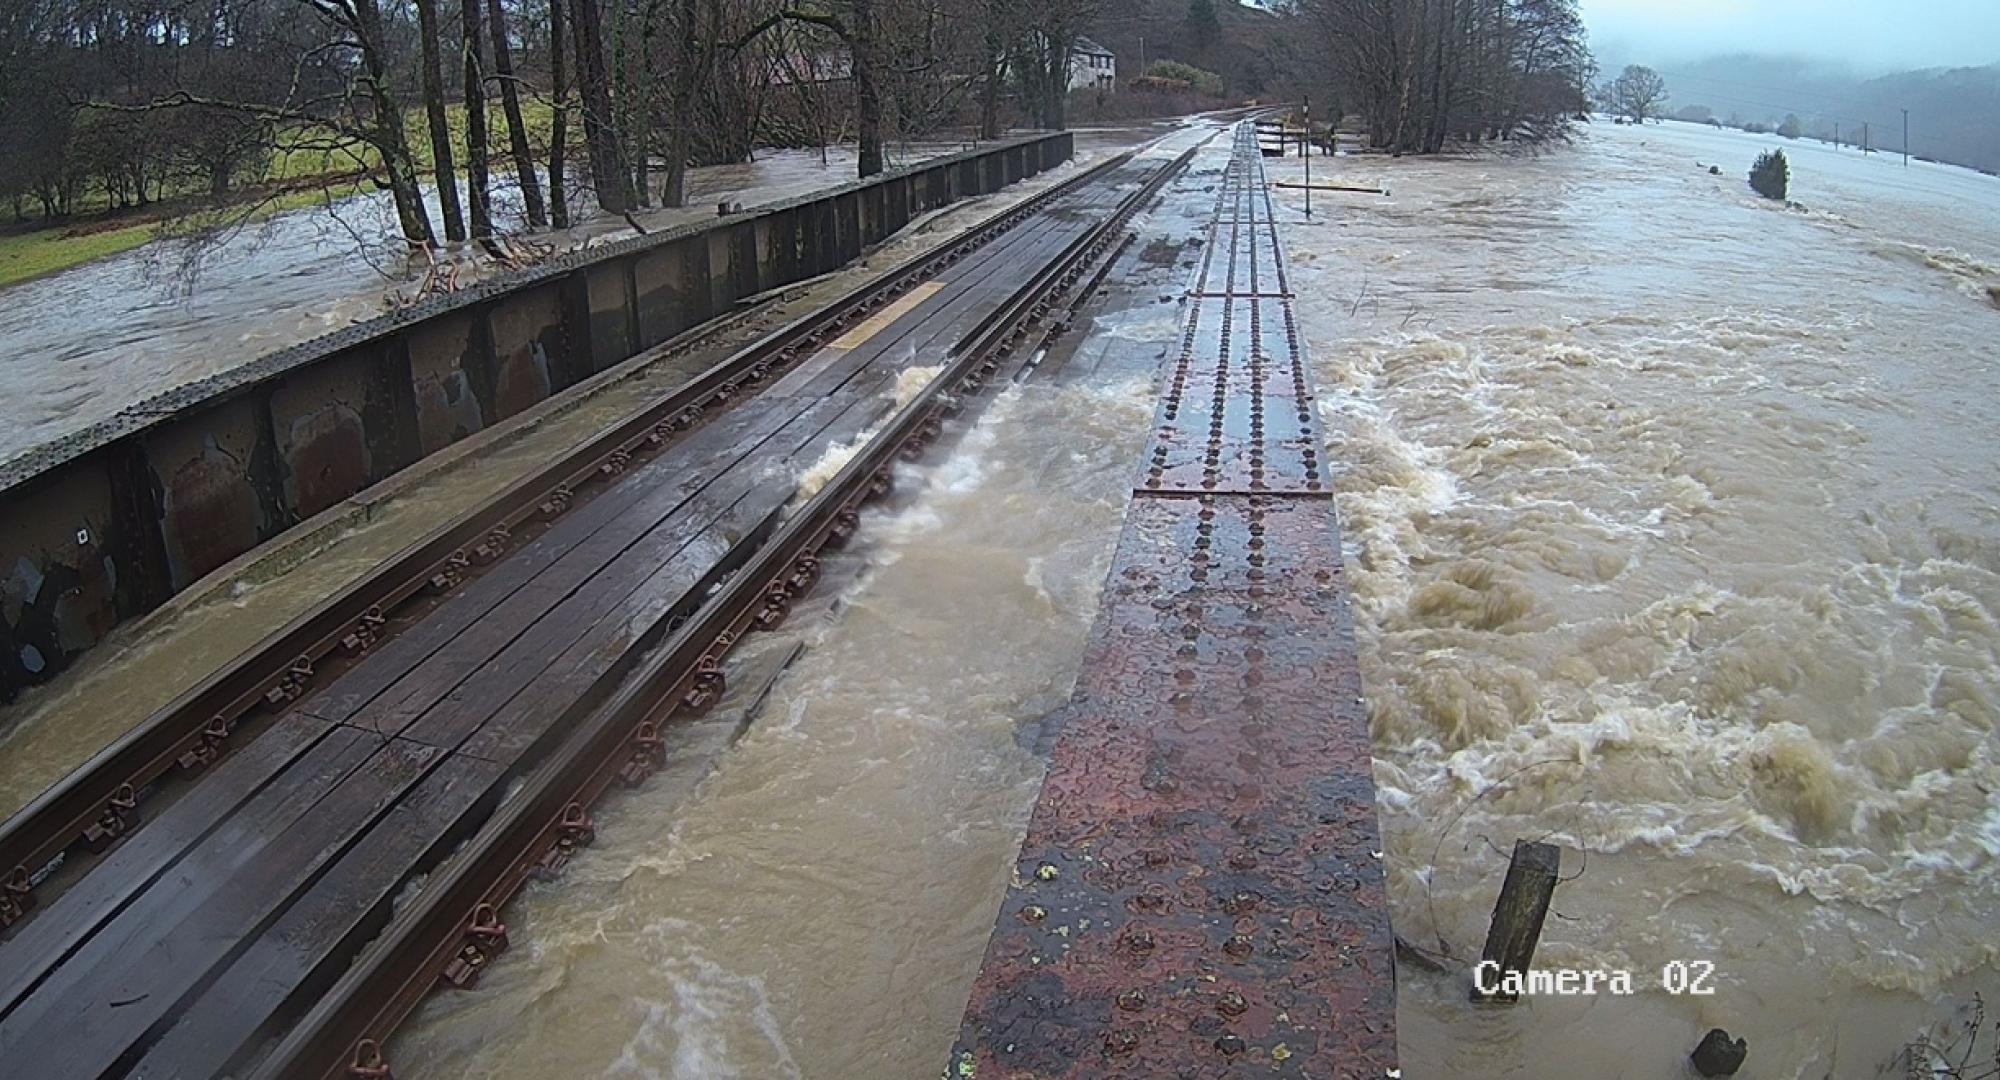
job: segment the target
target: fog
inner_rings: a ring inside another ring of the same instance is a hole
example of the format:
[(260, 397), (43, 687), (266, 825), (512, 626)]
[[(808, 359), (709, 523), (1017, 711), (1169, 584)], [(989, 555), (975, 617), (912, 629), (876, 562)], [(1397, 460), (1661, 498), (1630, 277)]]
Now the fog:
[(1724, 53), (1789, 54), (1854, 66), (1866, 75), (1907, 68), (1983, 65), (2000, 61), (2000, 3), (1995, 0), (1773, 0), (1582, 0), (1581, 5), (1595, 51), (1608, 69), (1611, 61), (1668, 64)]

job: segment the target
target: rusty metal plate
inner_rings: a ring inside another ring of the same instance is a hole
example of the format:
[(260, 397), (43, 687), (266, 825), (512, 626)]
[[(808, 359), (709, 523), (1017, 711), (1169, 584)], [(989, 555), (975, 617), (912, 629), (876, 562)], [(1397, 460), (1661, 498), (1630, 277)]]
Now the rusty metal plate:
[(1179, 353), (1166, 374), (1153, 435), (1134, 486), (1141, 492), (1330, 494), (1314, 394), (1287, 305), (1280, 299), (1235, 297), (1191, 299)]
[(1323, 501), (1257, 495), (1135, 499), (1068, 723), (1061, 736), (955, 1050), (954, 1068), (972, 1067), (979, 1077), (1382, 1076), (1395, 1064), (1392, 948), (1374, 809), (1368, 734), (1330, 509)]
[(1191, 290), (1195, 295), (1249, 294), (1289, 295), (1290, 290), (1275, 226), (1275, 214), (1259, 162), (1245, 167), (1234, 163), (1225, 171), (1218, 193), (1216, 214), (1208, 235), (1203, 258)]
[(1288, 301), (1260, 295), (1202, 296), (1207, 287), (1235, 288), (1242, 267), (1283, 286), (1277, 236), (1246, 209), (1262, 194), (1262, 164), (1246, 124), (1218, 199), (1216, 237), (1191, 286), (1180, 351), (1167, 370), (1154, 436), (1130, 508), (1073, 699), (945, 1075), (949, 1077), (1390, 1077), (1396, 1064), (1393, 949), (1374, 806), (1371, 751), (1332, 502), (1325, 489), (1312, 391)]

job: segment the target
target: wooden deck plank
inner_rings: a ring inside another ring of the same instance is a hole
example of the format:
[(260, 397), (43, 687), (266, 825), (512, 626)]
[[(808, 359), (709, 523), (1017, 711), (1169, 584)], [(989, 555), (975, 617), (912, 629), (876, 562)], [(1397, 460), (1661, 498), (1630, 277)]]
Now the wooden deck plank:
[[(540, 675), (568, 646), (609, 613), (618, 618), (630, 596), (718, 515), (725, 513), (745, 489), (742, 478), (763, 471), (775, 447), (756, 457), (748, 451), (716, 472), (684, 475), (673, 489), (678, 501), (646, 533), (598, 567), (595, 574), (555, 602), (530, 625), (498, 628), (482, 641), (469, 637), (454, 645), (449, 662), (462, 670), (462, 681), (425, 710), (365, 710), (355, 720), (386, 734), (398, 734), (434, 745), (454, 746), (503, 704)], [(792, 422), (759, 443), (757, 449), (784, 445), (785, 433), (795, 426), (817, 427), (816, 416), (841, 406), (831, 400), (806, 406)], [(483, 652), (475, 647), (496, 640), (499, 647)], [(730, 493), (703, 498), (727, 483)]]
[(212, 876), (182, 878), (165, 902), (97, 935), (57, 977), (76, 972), (61, 985), (46, 986), (0, 1024), (0, 1052), (13, 1075), (37, 1077), (97, 1077), (120, 1074), (154, 1028), (231, 956), (241, 953), (320, 873), (433, 767), (442, 756), (437, 749), (400, 741), (372, 747), (363, 733), (352, 731), (367, 763), (281, 832), (262, 832), (270, 840)]
[(432, 870), (486, 816), (476, 808), (496, 802), (503, 770), (496, 764), (456, 755), (442, 763), (337, 862), (307, 895), (289, 907), (250, 947), (186, 1004), (178, 1021), (150, 1046), (129, 1075), (135, 1080), (203, 1080), (237, 1070), (325, 990), (390, 919), (396, 894), (415, 876)]
[[(677, 555), (664, 561), (624, 605), (600, 618), (518, 695), (485, 719), (463, 745), (463, 752), (510, 763), (517, 762), (549, 733), (598, 705), (645, 652), (665, 640), (673, 614), (693, 611), (725, 568), (719, 564), (744, 536), (771, 523), (796, 490), (791, 482), (775, 483), (765, 476), (765, 462), (746, 466), (703, 496), (718, 501), (734, 499), (727, 508), (710, 516)], [(802, 442), (786, 456), (796, 462), (811, 461), (826, 447), (855, 436), (887, 410), (872, 395), (839, 409), (824, 409), (799, 425)]]
[(541, 599), (519, 593), (593, 541), (602, 547), (604, 532), (655, 493), (657, 485), (674, 474), (721, 460), (744, 438), (756, 438), (773, 419), (752, 410), (731, 410), (661, 455), (560, 518), (548, 531), (485, 572), (411, 628), (387, 641), (329, 687), (309, 697), (299, 709), (321, 719), (343, 722), (385, 694), (390, 694), (437, 651), (488, 620), (517, 620), (521, 608), (532, 608)]
[(266, 793), (268, 780), (313, 751), (333, 726), (307, 717), (285, 717), (239, 752), (207, 772), (202, 783), (136, 832), (31, 919), (12, 938), (0, 944), (0, 1017), (4, 1017), (52, 970), (226, 818), (250, 805), (270, 805), (274, 800)]

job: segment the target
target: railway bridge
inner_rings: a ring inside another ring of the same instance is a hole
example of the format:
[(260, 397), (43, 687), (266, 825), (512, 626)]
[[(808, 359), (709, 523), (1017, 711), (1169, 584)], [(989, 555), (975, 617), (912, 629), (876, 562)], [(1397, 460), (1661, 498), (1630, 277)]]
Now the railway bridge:
[[(602, 347), (663, 337), (631, 360), (681, 371), (669, 387), (369, 567), (237, 655), (214, 658), (175, 697), (0, 825), (0, 1070), (13, 1077), (399, 1077), (391, 1036), (429, 993), (476, 993), (482, 971), (510, 961), (509, 903), (530, 879), (555, 879), (594, 836), (607, 789), (645, 785), (672, 753), (663, 734), (714, 707), (731, 683), (742, 643), (781, 626), (821, 583), (837, 551), (868, 543), (866, 505), (893, 496), (899, 468), (962, 437), (996, 393), (1089, 346), (1093, 314), (1147, 256), (1131, 243), (1135, 218), (1168, 210), (1190, 221), (1172, 337), (1150, 342), (1158, 401), (1073, 697), (1054, 722), (1046, 776), (949, 1057), (936, 1063), (949, 1077), (1394, 1076), (1394, 975), (1365, 716), (1317, 401), (1255, 135), (1246, 121), (1202, 141), (1140, 147), (1081, 170), (811, 311), (723, 348), (712, 326), (642, 326), (639, 269), (618, 283), (585, 266), (574, 276), (575, 333)], [(865, 194), (827, 251), (909, 214)], [(977, 159), (958, 172), (971, 194), (1019, 167)], [(493, 315), (480, 335), (504, 334), (512, 316)]]

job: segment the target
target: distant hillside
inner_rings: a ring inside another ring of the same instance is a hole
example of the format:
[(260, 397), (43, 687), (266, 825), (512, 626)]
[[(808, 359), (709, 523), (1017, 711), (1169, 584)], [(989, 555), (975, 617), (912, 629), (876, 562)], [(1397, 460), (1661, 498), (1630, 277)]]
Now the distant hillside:
[(1208, 27), (1200, 9), (1203, 0), (1108, 0), (1088, 35), (1116, 54), (1121, 82), (1143, 74), (1142, 64), (1170, 58), (1221, 74), (1227, 94), (1238, 97), (1270, 93), (1279, 78), (1274, 62), (1281, 19), (1273, 13), (1229, 0), (1206, 0), (1206, 7), (1214, 14), (1214, 23)]
[(1931, 69), (1867, 77), (1843, 67), (1803, 59), (1745, 54), (1660, 66), (1671, 96), (1670, 110), (1694, 106), (1707, 106), (1720, 121), (1758, 122), (1774, 128), (1789, 114), (1796, 115), (1808, 137), (1830, 138), (1836, 127), (1843, 142), (1860, 142), (1864, 123), (1871, 146), (1900, 152), (1904, 107), (1910, 111), (1910, 153), (2000, 173), (2000, 64), (1973, 68)]

